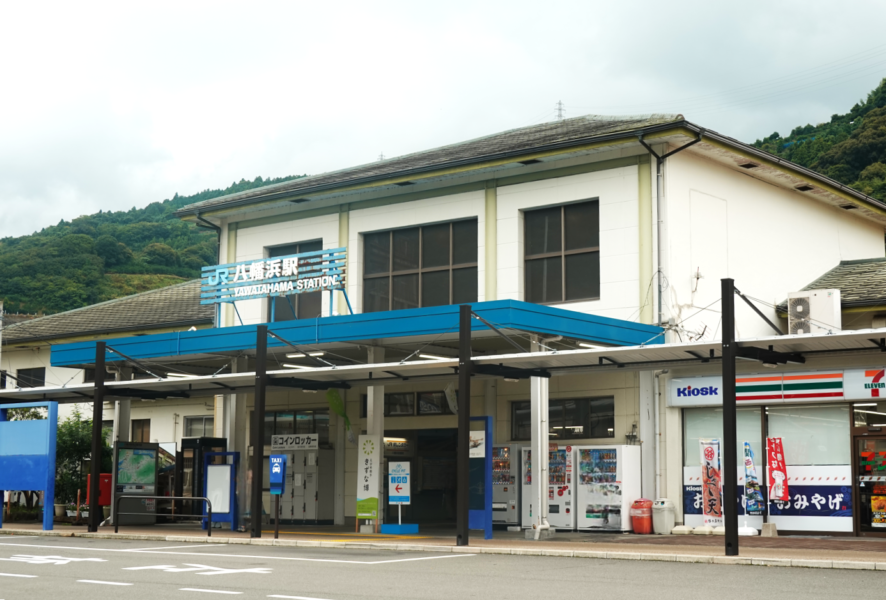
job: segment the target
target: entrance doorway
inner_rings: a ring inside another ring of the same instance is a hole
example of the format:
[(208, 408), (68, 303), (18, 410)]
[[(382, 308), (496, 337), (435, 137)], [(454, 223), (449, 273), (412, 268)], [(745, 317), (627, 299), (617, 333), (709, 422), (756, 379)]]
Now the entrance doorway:
[[(410, 457), (386, 456), (387, 462), (398, 461), (408, 461), (413, 475), (411, 506), (403, 506), (403, 522), (416, 523), (425, 527), (454, 527), (456, 520), (456, 467), (458, 430), (454, 428), (448, 429), (427, 429), (386, 432), (386, 436), (398, 436), (414, 444), (414, 451)], [(387, 523), (397, 523), (398, 510), (397, 506), (388, 506), (386, 517)], [(387, 489), (385, 497), (389, 497)]]
[(859, 535), (886, 537), (886, 436), (863, 435), (854, 437), (855, 489), (857, 499), (856, 522), (856, 530)]

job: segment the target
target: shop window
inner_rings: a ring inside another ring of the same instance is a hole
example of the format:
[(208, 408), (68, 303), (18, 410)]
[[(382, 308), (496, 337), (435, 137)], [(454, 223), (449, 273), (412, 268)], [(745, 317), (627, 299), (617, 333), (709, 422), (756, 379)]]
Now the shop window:
[(45, 367), (37, 367), (39, 368), (18, 369), (16, 375), (18, 379), (18, 387), (41, 387), (45, 385)]
[(401, 309), (476, 302), (478, 297), (477, 264), (477, 219), (460, 221), (368, 234), (364, 235), (363, 309), (364, 313)]
[(411, 416), (415, 414), (415, 393), (393, 393), (391, 394), (385, 394), (385, 416)]
[[(298, 319), (312, 319), (320, 316), (322, 309), (322, 291), (297, 294), (292, 294), (288, 296), (276, 296), (268, 299), (268, 321), (273, 313), (273, 321), (277, 322)], [(322, 240), (304, 242), (268, 248), (268, 257), (272, 258), (322, 250), (323, 248)]]
[(83, 371), (83, 383), (91, 383), (95, 381), (95, 368), (85, 368)]
[(855, 427), (879, 427), (886, 428), (886, 400), (879, 402), (857, 403), (853, 405), (853, 419)]
[(787, 465), (850, 465), (851, 459), (849, 405), (810, 405), (791, 407), (767, 407), (768, 437), (781, 437)]
[(599, 219), (599, 201), (593, 200), (562, 206), (528, 211), (524, 212), (524, 263), (525, 301), (541, 304), (583, 300), (595, 300), (600, 298)]
[(212, 437), (214, 433), (214, 417), (208, 416), (199, 416), (195, 417), (185, 417), (184, 422), (184, 437)]
[(151, 441), (150, 436), (150, 419), (136, 419), (131, 421), (131, 429), (132, 433), (131, 438), (131, 442), (141, 442), (146, 443)]
[[(614, 397), (602, 398), (568, 399), (549, 400), (549, 437), (552, 444), (563, 440), (599, 438), (615, 438), (614, 405)], [(531, 401), (512, 402), (512, 432), (511, 439), (517, 441), (531, 439)]]
[[(683, 410), (684, 425), (683, 430), (683, 454), (684, 466), (700, 467), (701, 461), (700, 439), (717, 439), (723, 442), (723, 410), (720, 406), (713, 408), (695, 408)], [(761, 406), (741, 407), (736, 408), (737, 454), (737, 466), (743, 465), (744, 441), (750, 442), (758, 469), (765, 461), (765, 450), (762, 440)], [(723, 451), (721, 445), (721, 457)]]
[[(329, 444), (329, 409), (310, 410), (280, 411), (266, 411), (264, 429), (264, 445), (269, 446), (272, 441), (272, 435), (306, 434), (317, 433), (319, 446), (325, 446)], [(254, 411), (250, 416), (250, 422), (254, 416)]]

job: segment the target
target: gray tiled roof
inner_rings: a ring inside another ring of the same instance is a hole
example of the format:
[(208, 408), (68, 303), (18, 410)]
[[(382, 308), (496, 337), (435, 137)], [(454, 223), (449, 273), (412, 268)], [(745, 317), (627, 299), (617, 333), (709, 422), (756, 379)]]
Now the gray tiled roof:
[[(821, 289), (839, 289), (842, 308), (886, 305), (886, 258), (865, 259), (842, 261), (835, 267), (799, 291)], [(779, 312), (787, 312), (787, 304), (785, 300), (777, 308)]]
[(261, 201), (267, 196), (284, 192), (296, 194), (323, 187), (357, 183), (382, 177), (407, 176), (432, 169), (461, 165), (513, 155), (527, 154), (535, 150), (560, 145), (578, 144), (583, 141), (683, 121), (683, 116), (678, 114), (653, 114), (630, 116), (609, 116), (589, 115), (515, 129), (428, 150), (327, 173), (316, 175), (194, 203), (179, 210), (176, 214), (180, 216), (230, 205), (238, 205)]
[(215, 309), (213, 305), (200, 305), (201, 279), (190, 281), (73, 310), (18, 323), (5, 327), (2, 332), (3, 345), (97, 334), (201, 325), (212, 323)]

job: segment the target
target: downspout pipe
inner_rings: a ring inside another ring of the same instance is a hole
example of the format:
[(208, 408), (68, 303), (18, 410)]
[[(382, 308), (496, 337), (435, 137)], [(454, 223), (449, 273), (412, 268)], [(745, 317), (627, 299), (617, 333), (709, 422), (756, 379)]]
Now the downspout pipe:
[[(198, 222), (196, 226), (200, 228), (215, 230), (217, 235), (217, 260), (216, 264), (221, 264), (221, 242), (222, 228), (207, 220), (201, 216), (199, 212), (198, 212), (195, 217)], [(220, 327), (221, 319), (221, 305), (216, 303), (215, 312), (215, 326), (216, 328)]]
[(662, 302), (663, 296), (662, 247), (662, 210), (664, 194), (664, 169), (665, 159), (701, 141), (704, 134), (704, 129), (697, 134), (696, 139), (669, 152), (659, 155), (643, 138), (643, 133), (638, 136), (639, 143), (646, 148), (648, 152), (656, 158), (656, 208), (657, 220), (656, 224), (657, 240), (656, 248), (657, 258), (657, 286), (658, 308), (658, 323), (660, 327), (664, 323)]
[(669, 372), (668, 369), (654, 371), (653, 407), (654, 419), (654, 437), (655, 449), (654, 453), (655, 459), (655, 481), (654, 486), (656, 499), (661, 498), (661, 442), (660, 444), (661, 434), (660, 399), (660, 376)]

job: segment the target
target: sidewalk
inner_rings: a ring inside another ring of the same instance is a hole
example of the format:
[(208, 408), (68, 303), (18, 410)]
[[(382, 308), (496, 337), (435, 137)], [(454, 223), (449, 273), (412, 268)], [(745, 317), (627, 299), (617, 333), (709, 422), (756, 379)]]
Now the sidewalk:
[(278, 540), (273, 540), (273, 527), (263, 529), (263, 538), (251, 539), (248, 532), (233, 532), (228, 529), (214, 529), (211, 537), (197, 527), (165, 526), (161, 525), (150, 527), (124, 526), (117, 535), (109, 526), (92, 535), (84, 527), (58, 525), (54, 531), (42, 532), (40, 524), (5, 524), (0, 535), (37, 535), (113, 539), (131, 539), (199, 543), (218, 543), (386, 550), (426, 552), (454, 552), (654, 561), (845, 569), (886, 570), (886, 540), (866, 538), (842, 538), (797, 536), (773, 538), (740, 537), (740, 557), (724, 557), (724, 538), (720, 536), (647, 536), (623, 534), (560, 532), (553, 539), (541, 541), (525, 540), (522, 532), (495, 531), (493, 540), (483, 540), (481, 532), (472, 530), (469, 547), (456, 547), (454, 530), (430, 529), (415, 536), (359, 534), (349, 528), (332, 526), (283, 526)]

